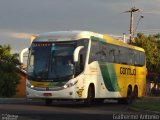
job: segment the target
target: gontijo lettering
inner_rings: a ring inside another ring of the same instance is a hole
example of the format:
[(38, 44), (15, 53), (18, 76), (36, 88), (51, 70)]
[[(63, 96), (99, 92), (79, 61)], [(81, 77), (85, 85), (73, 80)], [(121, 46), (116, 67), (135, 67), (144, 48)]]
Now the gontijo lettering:
[(136, 75), (136, 69), (127, 68), (123, 67), (120, 67), (120, 74), (129, 75)]

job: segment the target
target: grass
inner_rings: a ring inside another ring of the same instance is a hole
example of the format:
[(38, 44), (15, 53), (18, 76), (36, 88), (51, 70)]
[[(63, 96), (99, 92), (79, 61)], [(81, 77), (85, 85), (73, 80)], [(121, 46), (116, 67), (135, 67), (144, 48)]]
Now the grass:
[(141, 98), (134, 101), (131, 105), (131, 107), (136, 108), (143, 110), (157, 111), (160, 112), (160, 97), (143, 97), (145, 98)]

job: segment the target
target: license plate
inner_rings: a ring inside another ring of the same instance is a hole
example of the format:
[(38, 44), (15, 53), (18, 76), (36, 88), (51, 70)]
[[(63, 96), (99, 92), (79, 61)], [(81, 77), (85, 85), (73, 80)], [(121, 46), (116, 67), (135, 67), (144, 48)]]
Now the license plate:
[(43, 93), (43, 96), (52, 96), (52, 93)]

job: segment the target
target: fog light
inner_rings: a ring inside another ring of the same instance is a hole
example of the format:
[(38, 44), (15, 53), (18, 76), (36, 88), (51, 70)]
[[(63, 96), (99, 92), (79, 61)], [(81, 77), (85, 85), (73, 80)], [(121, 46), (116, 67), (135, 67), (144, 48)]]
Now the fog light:
[(69, 91), (69, 95), (72, 95), (74, 93), (70, 92)]

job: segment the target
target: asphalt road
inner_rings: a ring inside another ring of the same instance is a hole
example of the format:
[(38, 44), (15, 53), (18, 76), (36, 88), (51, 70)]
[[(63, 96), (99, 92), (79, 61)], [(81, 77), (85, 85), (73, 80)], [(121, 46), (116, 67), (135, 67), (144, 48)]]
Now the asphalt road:
[(5, 120), (8, 118), (10, 118), (8, 120), (95, 120), (105, 119), (105, 120), (109, 118), (111, 119), (115, 119), (120, 115), (134, 115), (141, 114), (141, 113), (131, 110), (129, 106), (125, 105), (121, 105), (119, 104), (115, 101), (108, 100), (103, 104), (97, 105), (93, 105), (89, 107), (84, 106), (82, 102), (56, 101), (55, 100), (51, 106), (46, 106), (44, 101), (40, 100), (36, 100), (16, 99), (0, 99), (0, 119)]

